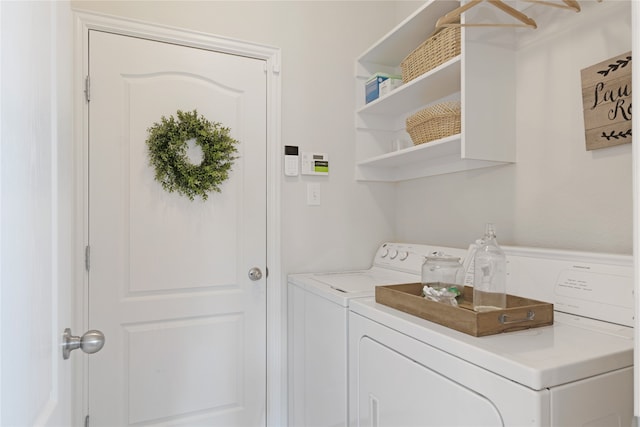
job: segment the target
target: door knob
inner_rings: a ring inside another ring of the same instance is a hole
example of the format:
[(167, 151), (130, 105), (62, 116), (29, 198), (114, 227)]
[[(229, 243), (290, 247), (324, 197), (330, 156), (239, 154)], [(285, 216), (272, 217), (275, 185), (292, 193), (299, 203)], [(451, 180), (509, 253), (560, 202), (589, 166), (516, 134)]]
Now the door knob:
[(65, 360), (69, 358), (71, 351), (80, 348), (84, 352), (88, 354), (92, 354), (101, 350), (105, 342), (104, 334), (98, 330), (89, 330), (81, 337), (72, 335), (71, 330), (72, 329), (66, 328), (63, 334), (63, 340), (62, 347), (63, 357)]
[(257, 267), (253, 267), (255, 268), (251, 268), (248, 273), (248, 278), (249, 276), (250, 280), (255, 281), (259, 280), (262, 278), (262, 274), (261, 270)]

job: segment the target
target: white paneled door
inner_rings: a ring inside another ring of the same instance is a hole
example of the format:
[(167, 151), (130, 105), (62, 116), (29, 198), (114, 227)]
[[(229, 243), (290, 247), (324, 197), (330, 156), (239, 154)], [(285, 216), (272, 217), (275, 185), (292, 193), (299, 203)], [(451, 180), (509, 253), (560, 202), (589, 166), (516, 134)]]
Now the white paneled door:
[[(165, 425), (169, 426), (256, 426), (265, 425), (266, 379), (266, 68), (263, 60), (92, 30), (89, 34), (89, 69), (90, 81), (88, 163), (88, 240), (90, 249), (88, 327), (103, 331), (107, 342), (101, 351), (89, 357), (88, 386), (90, 426)], [(196, 111), (210, 120), (230, 128), (231, 136), (238, 140), (238, 155), (229, 179), (205, 201), (166, 192), (155, 179), (146, 148), (147, 129), (163, 117), (176, 116), (176, 110)], [(255, 267), (263, 271), (262, 278), (252, 281), (247, 273)]]
[(72, 327), (71, 302), (73, 270), (72, 253), (72, 182), (71, 59), (71, 10), (68, 1), (52, 2), (39, 1), (27, 2), (0, 1), (0, 321), (0, 427), (40, 426), (59, 427), (71, 425), (71, 382), (73, 369), (81, 364), (83, 354), (74, 354), (70, 360), (63, 360), (61, 346), (63, 329)]

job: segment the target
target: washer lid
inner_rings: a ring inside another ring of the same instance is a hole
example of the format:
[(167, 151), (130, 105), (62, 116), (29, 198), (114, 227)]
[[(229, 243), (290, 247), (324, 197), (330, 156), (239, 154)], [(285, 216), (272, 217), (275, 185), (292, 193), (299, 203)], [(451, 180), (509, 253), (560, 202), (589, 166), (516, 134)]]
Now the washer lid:
[(316, 273), (312, 275), (314, 279), (334, 289), (347, 293), (352, 293), (370, 291), (374, 291), (376, 286), (403, 283), (410, 283), (420, 281), (420, 277), (416, 275), (374, 267), (368, 270), (332, 273)]
[(377, 285), (420, 282), (420, 276), (388, 269), (376, 267), (367, 270), (347, 271), (340, 272), (292, 274), (288, 276), (288, 282), (309, 292), (343, 306), (349, 306), (349, 299), (373, 296)]

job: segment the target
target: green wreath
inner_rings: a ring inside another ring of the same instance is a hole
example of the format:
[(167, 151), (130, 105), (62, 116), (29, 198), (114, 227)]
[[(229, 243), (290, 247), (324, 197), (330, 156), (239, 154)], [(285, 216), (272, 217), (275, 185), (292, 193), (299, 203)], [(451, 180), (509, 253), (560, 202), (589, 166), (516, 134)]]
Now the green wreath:
[[(208, 197), (208, 193), (212, 191), (220, 192), (220, 185), (227, 179), (235, 158), (237, 140), (229, 137), (229, 129), (216, 122), (211, 122), (202, 116), (198, 116), (197, 111), (185, 112), (177, 110), (177, 119), (171, 116), (167, 119), (162, 115), (160, 123), (156, 123), (148, 129), (149, 136), (146, 142), (148, 147), (150, 163), (155, 169), (155, 178), (165, 190), (172, 192), (176, 191), (192, 200), (198, 195), (205, 201)], [(202, 161), (199, 165), (192, 164), (187, 156), (188, 141), (193, 139), (202, 151)]]

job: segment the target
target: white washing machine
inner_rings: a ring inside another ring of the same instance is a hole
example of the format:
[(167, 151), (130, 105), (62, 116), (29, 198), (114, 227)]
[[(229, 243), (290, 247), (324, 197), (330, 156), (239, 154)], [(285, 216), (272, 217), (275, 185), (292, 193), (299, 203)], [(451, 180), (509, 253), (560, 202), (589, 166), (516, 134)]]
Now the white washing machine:
[(365, 270), (299, 274), (288, 275), (289, 419), (289, 425), (295, 427), (330, 426), (335, 427), (348, 425), (348, 307), (353, 300), (374, 296), (375, 285), (419, 282), (424, 255), (439, 251), (456, 256), (464, 257), (467, 250), (412, 244), (386, 243), (378, 248), (371, 267)]
[(631, 426), (633, 415), (633, 257), (520, 248), (504, 248), (508, 258), (508, 293), (554, 303), (554, 325), (477, 338), (376, 303), (374, 298), (359, 299), (350, 304), (349, 325), (349, 355), (350, 425), (385, 427), (420, 426)]

